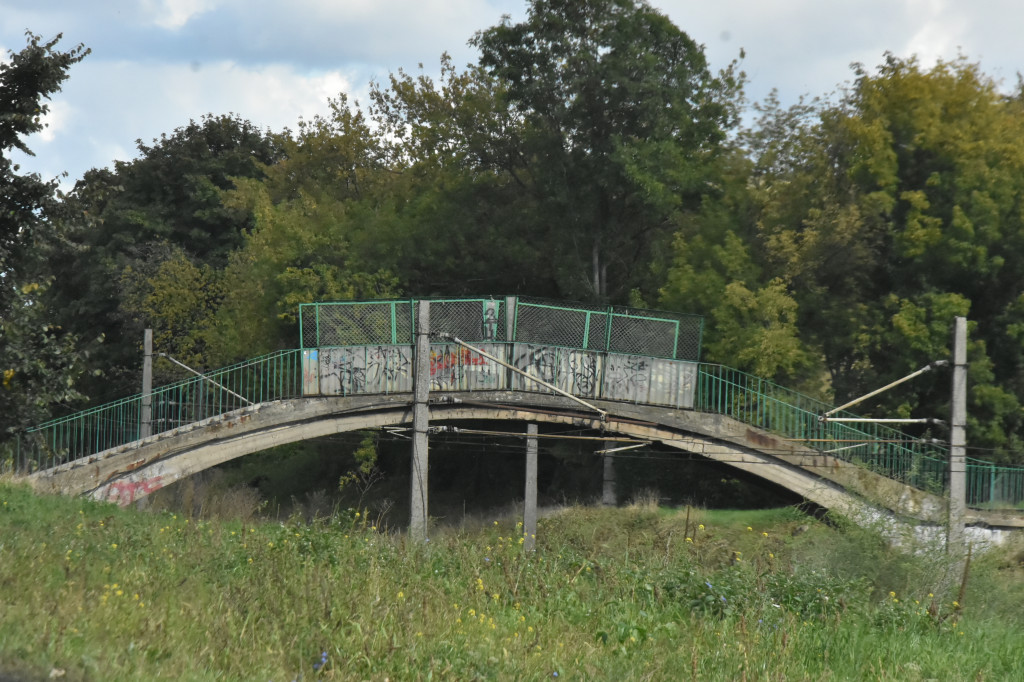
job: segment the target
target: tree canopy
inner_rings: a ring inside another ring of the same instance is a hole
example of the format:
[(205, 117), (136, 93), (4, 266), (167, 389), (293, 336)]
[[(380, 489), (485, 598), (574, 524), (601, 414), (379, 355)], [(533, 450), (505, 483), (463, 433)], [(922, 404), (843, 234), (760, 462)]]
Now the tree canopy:
[(27, 32), (27, 45), (18, 52), (10, 52), (0, 66), (0, 437), (16, 427), (24, 427), (46, 416), (52, 407), (76, 399), (75, 380), (82, 371), (76, 338), (68, 334), (53, 318), (45, 295), (56, 274), (44, 266), (47, 254), (62, 237), (58, 222), (60, 210), (56, 179), (45, 180), (37, 174), (23, 174), (10, 156), (13, 149), (32, 155), (25, 138), (44, 129), (49, 97), (58, 91), (72, 66), (82, 60), (90, 51), (80, 45), (66, 51), (57, 48), (61, 35), (47, 41)]

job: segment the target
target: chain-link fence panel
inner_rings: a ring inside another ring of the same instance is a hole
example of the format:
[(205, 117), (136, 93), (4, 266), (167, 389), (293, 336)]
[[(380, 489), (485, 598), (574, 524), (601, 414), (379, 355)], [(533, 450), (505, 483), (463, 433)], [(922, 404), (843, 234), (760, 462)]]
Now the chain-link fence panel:
[(679, 333), (674, 358), (680, 360), (686, 360), (696, 362), (700, 360), (703, 329), (703, 317), (696, 315), (680, 315), (679, 319)]
[(506, 306), (504, 300), (484, 299), (444, 299), (430, 301), (430, 333), (446, 333), (468, 342), (506, 341)]
[(394, 331), (395, 343), (400, 344), (415, 344), (414, 333), (417, 310), (415, 303), (410, 301), (399, 301), (393, 303), (395, 327)]
[[(449, 334), (469, 342), (517, 342), (699, 361), (703, 318), (658, 311), (577, 303), (567, 306), (539, 299), (513, 298), (431, 299), (430, 332)], [(307, 304), (300, 307), (303, 348), (361, 345), (413, 344), (417, 301), (372, 301)]]
[(589, 312), (589, 323), (587, 328), (586, 349), (602, 351), (607, 349), (608, 345), (608, 337), (609, 325), (608, 327), (609, 314), (605, 312)]
[(517, 307), (515, 333), (516, 341), (523, 343), (542, 344), (574, 348), (584, 348), (588, 337), (587, 330), (587, 322), (590, 315), (589, 311), (531, 303), (519, 302)]
[(412, 306), (409, 301), (374, 301), (370, 302), (348, 302), (304, 304), (300, 309), (303, 348), (363, 345), (384, 345), (412, 343), (412, 323), (411, 314)]
[(614, 307), (608, 321), (608, 351), (613, 352), (692, 361), (699, 361), (703, 319), (698, 316), (681, 315), (659, 311)]
[(609, 352), (667, 358), (674, 358), (679, 325), (677, 320), (673, 320), (617, 314), (610, 315)]

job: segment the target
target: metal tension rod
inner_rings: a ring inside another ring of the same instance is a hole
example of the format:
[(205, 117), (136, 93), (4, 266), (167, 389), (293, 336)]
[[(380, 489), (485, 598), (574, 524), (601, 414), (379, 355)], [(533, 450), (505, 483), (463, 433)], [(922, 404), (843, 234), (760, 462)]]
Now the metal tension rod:
[(476, 353), (520, 374), (528, 379), (570, 399), (578, 403), (599, 414), (602, 421), (607, 421), (607, 412), (559, 388), (530, 375), (526, 372), (480, 349), (470, 345), (452, 334), (445, 332), (436, 332), (436, 337), (450, 340)]
[(850, 422), (873, 423), (908, 423), (938, 425), (947, 425), (944, 420), (933, 418), (872, 418), (824, 418), (829, 422)]
[(819, 419), (821, 422), (828, 421), (831, 415), (848, 408), (913, 378), (929, 371), (937, 367), (945, 366), (949, 364), (949, 360), (938, 360), (908, 375), (889, 384), (825, 413)]
[(209, 382), (215, 386), (240, 399), (249, 405), (253, 405), (253, 403), (241, 395), (227, 388), (214, 380), (194, 369), (177, 360), (168, 354), (160, 352), (155, 355), (164, 358)]
[(594, 454), (605, 454), (629, 450), (635, 449), (646, 446), (652, 444), (649, 442), (642, 442), (631, 445), (608, 449), (598, 450), (594, 451)]

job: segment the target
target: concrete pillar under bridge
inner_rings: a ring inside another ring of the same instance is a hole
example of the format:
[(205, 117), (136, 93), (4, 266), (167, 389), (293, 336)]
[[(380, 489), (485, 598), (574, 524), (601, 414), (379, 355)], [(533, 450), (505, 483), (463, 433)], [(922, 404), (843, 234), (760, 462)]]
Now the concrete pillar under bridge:
[(525, 551), (534, 551), (537, 529), (537, 489), (538, 425), (530, 422), (527, 426), (526, 453), (526, 466), (523, 527), (524, 537), (523, 547)]
[[(603, 477), (602, 504), (606, 506), (617, 506), (617, 498), (616, 475), (614, 457), (607, 452), (602, 454), (603, 464)], [(606, 451), (615, 447), (616, 443), (610, 441), (606, 441), (603, 446)]]

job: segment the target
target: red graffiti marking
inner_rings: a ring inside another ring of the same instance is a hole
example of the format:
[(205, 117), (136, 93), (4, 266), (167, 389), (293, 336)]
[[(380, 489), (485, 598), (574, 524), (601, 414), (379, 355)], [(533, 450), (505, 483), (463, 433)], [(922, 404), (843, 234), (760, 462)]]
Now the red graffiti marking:
[(460, 366), (486, 366), (486, 361), (482, 356), (467, 349), (460, 349), (454, 352), (447, 350), (439, 352), (431, 349), (430, 358), (430, 371), (432, 377), (439, 371), (443, 371)]
[(136, 499), (154, 492), (162, 487), (161, 476), (156, 476), (139, 482), (121, 481), (111, 483), (108, 488), (105, 498), (106, 500), (115, 502), (120, 506), (124, 507), (133, 503)]

